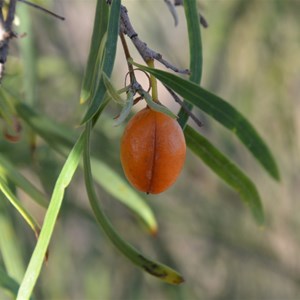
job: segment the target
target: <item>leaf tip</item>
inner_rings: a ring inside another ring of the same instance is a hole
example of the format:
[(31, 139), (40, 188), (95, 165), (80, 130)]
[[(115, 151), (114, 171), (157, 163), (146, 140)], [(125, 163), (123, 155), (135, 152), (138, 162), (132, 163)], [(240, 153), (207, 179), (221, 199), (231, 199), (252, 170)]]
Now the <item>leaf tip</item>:
[(265, 222), (265, 217), (263, 209), (262, 208), (258, 210), (256, 208), (253, 212), (254, 216), (257, 223), (259, 227), (260, 228), (264, 228)]
[(275, 168), (273, 172), (272, 177), (278, 182), (282, 181), (281, 180), (281, 176), (278, 168), (275, 164)]
[(150, 235), (153, 237), (157, 237), (158, 231), (158, 227), (156, 224), (154, 225), (150, 228)]

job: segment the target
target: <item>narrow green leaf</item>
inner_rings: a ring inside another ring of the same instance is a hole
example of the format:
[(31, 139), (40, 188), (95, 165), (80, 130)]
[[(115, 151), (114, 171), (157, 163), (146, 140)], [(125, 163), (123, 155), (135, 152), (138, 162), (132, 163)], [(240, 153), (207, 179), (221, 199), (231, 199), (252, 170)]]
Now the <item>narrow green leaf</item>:
[(20, 238), (16, 232), (15, 228), (15, 224), (12, 219), (8, 209), (9, 204), (5, 201), (0, 201), (0, 250), (4, 265), (7, 272), (9, 276), (13, 278), (19, 282), (23, 277), (25, 270), (23, 259), (23, 251), (20, 242)]
[(36, 81), (37, 76), (36, 71), (37, 67), (36, 64), (36, 47), (34, 39), (35, 34), (32, 34), (32, 16), (30, 16), (30, 10), (29, 6), (25, 5), (17, 6), (17, 13), (20, 20), (20, 32), (27, 32), (27, 37), (20, 40), (19, 44), (20, 46), (20, 52), (22, 59), (23, 69), (23, 73), (24, 95), (25, 101), (33, 106), (37, 101), (37, 97), (36, 88), (37, 90)]
[(103, 162), (96, 159), (92, 157), (91, 162), (93, 170), (93, 176), (96, 182), (97, 182), (110, 194), (120, 201), (130, 209), (145, 222), (147, 226), (150, 230), (153, 235), (157, 232), (157, 223), (152, 211), (149, 207), (145, 202), (141, 200), (140, 196), (129, 186), (127, 182), (123, 179), (116, 173), (107, 165)]
[[(103, 61), (104, 51), (107, 39), (107, 31), (104, 35), (102, 40), (100, 46), (96, 60), (94, 63), (94, 69), (90, 71), (93, 73), (91, 77), (92, 77), (92, 79), (89, 90), (81, 89), (80, 102), (80, 104), (82, 104), (89, 100), (93, 99), (94, 96), (98, 86), (101, 80), (102, 74), (103, 73), (98, 71), (101, 70), (103, 65)], [(88, 72), (89, 70), (87, 68), (86, 72)]]
[(156, 111), (160, 112), (169, 116), (174, 119), (175, 119), (178, 117), (166, 107), (161, 104), (154, 102), (152, 98), (147, 92), (143, 92), (143, 96), (146, 101), (147, 105), (152, 109)]
[(2, 175), (0, 175), (0, 190), (19, 213), (34, 232), (37, 237), (40, 229), (40, 227), (37, 222), (26, 209), (20, 201), (14, 194), (10, 189)]
[[(189, 41), (190, 57), (190, 70), (191, 74), (189, 78), (192, 82), (199, 84), (201, 80), (202, 72), (203, 60), (202, 49), (201, 32), (199, 19), (199, 15), (197, 5), (197, 0), (183, 0), (184, 6), (185, 14), (187, 25)], [(178, 115), (179, 117), (178, 121), (183, 129), (186, 125), (187, 121), (189, 117), (186, 111), (181, 108)], [(187, 108), (191, 110), (194, 106), (190, 103), (187, 103)]]
[(110, 95), (113, 100), (120, 104), (123, 104), (124, 102), (124, 101), (121, 97), (118, 92), (114, 87), (107, 75), (103, 72), (102, 75), (103, 81), (107, 91)]
[(64, 151), (66, 147), (70, 149), (72, 146), (76, 137), (76, 135), (69, 129), (61, 125), (59, 126), (48, 118), (42, 116), (36, 112), (29, 106), (24, 103), (17, 102), (15, 105), (15, 108), (18, 114), (33, 130), (37, 134), (43, 137), (47, 142), (47, 143), (53, 147), (58, 147), (54, 149), (61, 153)]
[(134, 63), (138, 67), (154, 75), (158, 79), (183, 97), (188, 101), (196, 106), (205, 112), (235, 134), (274, 179), (279, 180), (280, 178), (279, 172), (275, 161), (269, 149), (263, 140), (254, 128), (245, 117), (226, 101), (212, 93), (204, 89), (192, 82), (184, 79), (172, 74), (156, 69), (151, 68)]
[[(32, 17), (30, 14), (29, 5), (22, 5), (17, 7), (17, 14), (20, 19), (20, 26), (19, 30), (22, 32), (26, 32), (27, 37), (23, 39), (20, 39), (20, 52), (22, 59), (23, 70), (22, 75), (22, 80), (24, 91), (24, 97), (23, 101), (31, 105), (31, 106), (35, 106), (38, 100), (37, 95), (37, 60), (36, 49), (35, 36), (32, 29)], [(31, 145), (30, 146), (34, 148), (36, 144), (36, 135), (32, 131), (28, 133), (29, 139)]]
[(14, 184), (20, 188), (31, 197), (34, 201), (40, 205), (45, 208), (48, 206), (48, 201), (44, 194), (41, 192), (29, 181), (20, 173), (17, 171), (16, 167), (9, 162), (4, 156), (0, 154), (0, 174), (2, 173), (3, 174), (9, 178)]
[(102, 45), (104, 40), (106, 43), (106, 37), (105, 39), (108, 24), (109, 8), (105, 0), (98, 0), (97, 3), (95, 14), (94, 24), (92, 37), (91, 41), (90, 50), (83, 80), (80, 98), (80, 103), (84, 103), (90, 96), (91, 91), (93, 84), (94, 79), (95, 81), (95, 73), (98, 72), (101, 63), (104, 50)]
[[(103, 71), (109, 78), (111, 75), (114, 63), (116, 52), (117, 44), (117, 40), (119, 32), (119, 21), (121, 1), (119, 0), (114, 0), (110, 8), (109, 18), (107, 30), (107, 39), (105, 48), (105, 52), (103, 58), (103, 63), (101, 66), (101, 70), (97, 70), (99, 72)], [(89, 93), (94, 95), (91, 100), (91, 103), (81, 123), (83, 124), (97, 114), (103, 100), (106, 89), (103, 80), (101, 79), (94, 94), (93, 91)]]
[(7, 290), (11, 292), (14, 297), (17, 295), (18, 287), (19, 289), (19, 284), (11, 277), (0, 267), (0, 285), (2, 288)]
[(54, 228), (60, 209), (65, 191), (71, 180), (79, 164), (83, 148), (84, 135), (82, 134), (77, 141), (68, 157), (56, 182), (50, 202), (39, 237), (38, 241), (33, 253), (26, 271), (18, 293), (17, 300), (29, 299), (41, 270), (43, 262)]
[(125, 104), (122, 109), (122, 110), (120, 114), (116, 120), (114, 124), (114, 126), (117, 126), (123, 123), (129, 115), (132, 107), (134, 103), (134, 94), (130, 89), (127, 93), (127, 98)]
[(102, 78), (102, 72), (101, 72), (103, 64), (104, 50), (106, 43), (107, 36), (107, 32), (106, 32), (103, 37), (100, 46), (99, 50), (98, 55), (95, 62), (94, 61), (95, 68), (94, 66), (94, 70), (90, 71), (93, 72), (91, 86), (89, 91), (81, 89), (80, 104), (82, 104), (86, 102), (87, 101), (91, 101), (94, 97)]
[(14, 110), (14, 109), (8, 96), (3, 88), (1, 88), (0, 91), (0, 117), (2, 117), (7, 124), (8, 125), (12, 127), (13, 126)]
[(168, 267), (157, 262), (151, 260), (145, 257), (141, 254), (134, 248), (122, 239), (114, 229), (112, 225), (104, 213), (102, 209), (98, 203), (96, 192), (94, 188), (91, 168), (89, 142), (90, 133), (92, 126), (91, 121), (86, 124), (85, 141), (84, 153), (83, 157), (84, 163), (84, 173), (87, 192), (90, 203), (96, 218), (98, 222), (101, 226), (104, 231), (111, 241), (121, 253), (125, 256), (136, 265), (142, 268), (147, 272), (152, 275), (168, 283), (173, 284), (179, 284), (184, 281), (181, 275), (172, 269)]
[(184, 131), (185, 136), (186, 138), (187, 146), (211, 168), (215, 173), (240, 194), (241, 198), (250, 208), (254, 217), (258, 224), (262, 225), (264, 222), (264, 216), (263, 209), (260, 197), (254, 184), (236, 165), (227, 158), (217, 149), (203, 136), (201, 135), (189, 126), (187, 126)]

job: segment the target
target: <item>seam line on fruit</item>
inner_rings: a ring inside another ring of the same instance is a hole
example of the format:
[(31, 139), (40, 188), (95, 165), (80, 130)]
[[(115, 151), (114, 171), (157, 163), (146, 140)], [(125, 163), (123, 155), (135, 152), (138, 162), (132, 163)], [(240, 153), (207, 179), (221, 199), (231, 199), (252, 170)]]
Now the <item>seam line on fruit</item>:
[(155, 172), (156, 159), (156, 155), (157, 151), (156, 152), (157, 142), (157, 123), (156, 112), (154, 115), (154, 126), (153, 143), (153, 153), (151, 165), (151, 173), (149, 185), (147, 193), (149, 194), (149, 193), (153, 192), (152, 190), (154, 178)]

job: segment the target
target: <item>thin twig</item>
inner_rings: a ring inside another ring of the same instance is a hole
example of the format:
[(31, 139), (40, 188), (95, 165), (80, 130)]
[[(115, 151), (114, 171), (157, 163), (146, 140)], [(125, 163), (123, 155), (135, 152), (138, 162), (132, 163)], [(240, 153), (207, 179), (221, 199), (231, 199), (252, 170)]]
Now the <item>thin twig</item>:
[(174, 98), (175, 102), (179, 103), (180, 105), (183, 109), (191, 118), (199, 127), (202, 127), (203, 125), (203, 123), (188, 109), (186, 105), (177, 95), (174, 91), (165, 85), (164, 85), (165, 87), (171, 95)]
[(18, 0), (18, 1), (26, 4), (40, 10), (49, 14), (63, 21), (65, 20), (65, 18), (45, 8), (33, 3), (26, 0)]
[[(139, 40), (138, 36), (132, 26), (128, 16), (126, 7), (121, 6), (121, 18), (120, 35), (122, 44), (127, 62), (131, 56), (125, 39), (124, 34), (128, 35), (133, 42), (139, 52), (146, 63), (151, 59), (155, 59), (161, 62), (167, 67), (166, 63), (169, 64), (162, 57), (161, 55), (152, 50), (148, 48), (146, 44)], [(201, 128), (203, 126), (202, 122), (190, 111), (182, 100), (169, 88), (165, 86), (176, 102), (180, 104), (180, 105), (197, 125)], [(145, 92), (141, 86), (136, 80), (134, 76), (131, 79), (131, 87), (133, 91), (139, 93), (141, 97), (144, 97)], [(128, 64), (129, 74), (135, 74), (131, 64)], [(171, 69), (176, 69), (173, 65)], [(159, 56), (159, 60), (155, 57)]]
[(54, 13), (36, 4), (30, 2), (26, 0), (10, 0), (6, 19), (4, 21), (3, 10), (3, 5), (4, 1), (0, 0), (0, 84), (3, 77), (5, 63), (7, 59), (9, 44), (9, 39), (19, 36), (13, 32), (12, 27), (15, 16), (16, 8), (17, 1), (22, 2), (33, 7), (43, 11), (63, 21), (65, 18)]
[(151, 49), (147, 46), (147, 44), (140, 40), (130, 21), (126, 7), (122, 5), (121, 8), (121, 13), (120, 18), (121, 22), (120, 26), (120, 30), (130, 38), (138, 51), (146, 63), (150, 60), (153, 59), (157, 60), (168, 68), (173, 70), (175, 72), (183, 74), (189, 74), (189, 70), (185, 69), (183, 70), (179, 69), (164, 59), (163, 60), (162, 55)]
[(120, 33), (119, 33), (122, 45), (126, 59), (128, 67), (130, 79), (131, 85), (136, 81), (136, 80), (133, 67), (132, 64), (129, 63), (129, 60), (131, 57), (126, 40), (124, 35), (122, 31), (120, 29)]

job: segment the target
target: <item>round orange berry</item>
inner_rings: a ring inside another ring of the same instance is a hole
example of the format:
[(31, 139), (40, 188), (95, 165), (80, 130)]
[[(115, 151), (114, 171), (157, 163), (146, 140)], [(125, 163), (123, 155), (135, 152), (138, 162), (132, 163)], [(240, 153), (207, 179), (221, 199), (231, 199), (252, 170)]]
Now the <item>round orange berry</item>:
[(186, 145), (184, 136), (181, 128), (176, 120), (162, 113), (155, 111), (147, 107), (135, 115), (129, 122), (125, 129), (121, 143), (121, 161), (124, 172), (128, 180), (137, 190), (148, 193), (157, 194), (162, 192), (169, 188), (176, 180), (184, 164), (186, 153)]

